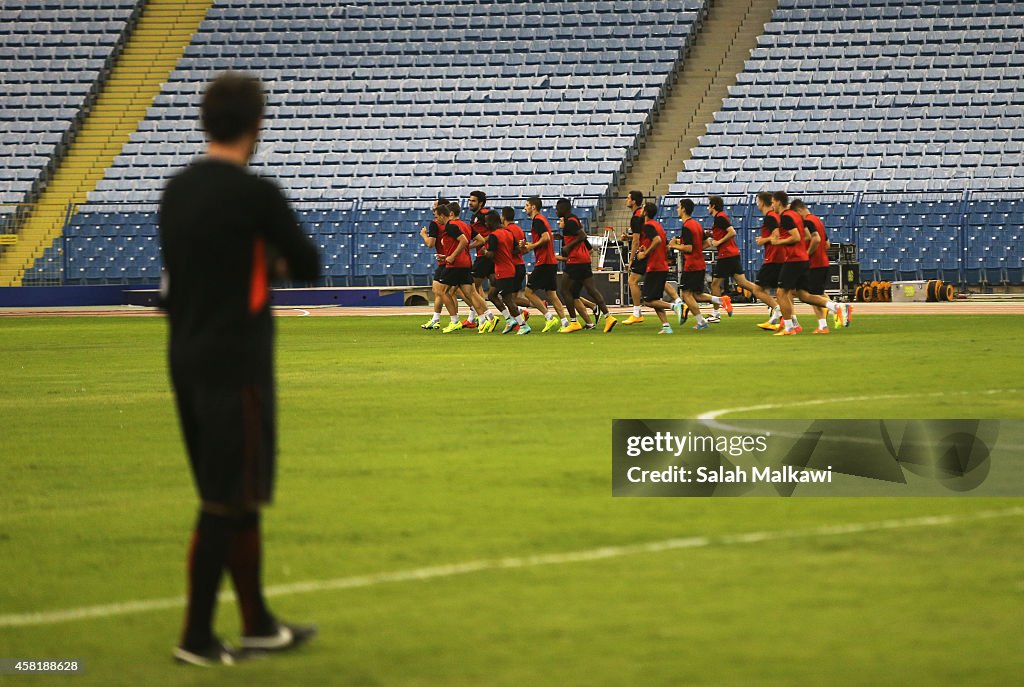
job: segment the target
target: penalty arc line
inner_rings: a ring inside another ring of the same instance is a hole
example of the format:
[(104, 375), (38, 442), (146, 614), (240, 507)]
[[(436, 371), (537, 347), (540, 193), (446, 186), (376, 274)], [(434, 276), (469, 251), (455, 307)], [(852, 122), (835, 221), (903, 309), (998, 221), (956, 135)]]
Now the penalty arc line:
[[(382, 584), (437, 579), (488, 571), (497, 571), (586, 562), (668, 551), (832, 536), (851, 535), (914, 528), (942, 526), (1009, 517), (1024, 516), (1024, 506), (962, 515), (951, 514), (821, 526), (817, 528), (754, 532), (711, 536), (696, 536), (628, 545), (610, 546), (578, 551), (480, 560), (406, 570), (324, 580), (316, 580), (266, 587), (266, 597), (278, 597), (298, 594), (370, 587)], [(94, 606), (42, 612), (0, 615), (0, 627), (18, 627), (47, 625), (93, 618), (104, 618), (185, 607), (184, 596), (158, 599), (130, 601)], [(234, 601), (234, 594), (227, 591), (219, 595), (222, 602)]]

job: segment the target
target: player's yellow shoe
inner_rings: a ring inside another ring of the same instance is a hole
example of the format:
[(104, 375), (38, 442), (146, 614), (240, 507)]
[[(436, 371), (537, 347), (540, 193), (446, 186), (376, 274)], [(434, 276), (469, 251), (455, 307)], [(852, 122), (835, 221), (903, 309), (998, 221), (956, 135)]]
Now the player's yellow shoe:
[(633, 315), (631, 315), (621, 323), (625, 325), (629, 325), (638, 324), (645, 322), (643, 316), (637, 317)]
[(478, 334), (484, 334), (489, 333), (493, 331), (496, 325), (497, 319), (496, 317), (491, 317), (490, 319), (486, 319), (481, 323), (479, 325), (478, 330)]
[(769, 321), (758, 323), (757, 326), (763, 330), (777, 332), (782, 327), (781, 323), (776, 323), (774, 324)]
[(578, 321), (570, 321), (567, 326), (559, 328), (559, 333), (571, 333), (583, 330), (583, 328)]
[(545, 324), (542, 330), (542, 333), (546, 333), (550, 331), (559, 327), (559, 321), (555, 316), (550, 319), (546, 320)]
[(797, 334), (797, 330), (786, 330), (785, 328), (781, 328), (780, 330), (773, 334), (773, 336), (792, 336)]
[(451, 333), (452, 332), (457, 331), (463, 328), (462, 322), (456, 321), (457, 322), (452, 322), (445, 327), (442, 331), (443, 334)]
[(605, 316), (605, 320), (603, 332), (608, 334), (614, 327), (618, 321), (615, 317), (609, 314)]

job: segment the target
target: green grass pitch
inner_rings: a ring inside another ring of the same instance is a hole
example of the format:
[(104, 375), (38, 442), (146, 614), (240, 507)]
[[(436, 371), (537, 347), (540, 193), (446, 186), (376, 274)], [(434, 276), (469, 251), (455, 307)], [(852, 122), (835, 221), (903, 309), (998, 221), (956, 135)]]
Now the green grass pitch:
[[(611, 419), (692, 417), (709, 410), (768, 404), (776, 407), (728, 417), (1021, 417), (1024, 320), (1014, 316), (857, 316), (851, 328), (825, 336), (774, 338), (753, 328), (755, 317), (743, 314), (699, 334), (684, 326), (671, 337), (656, 336), (654, 323), (602, 333), (516, 337), (420, 331), (421, 317), (282, 318), (278, 320), (279, 474), (276, 504), (265, 514), (265, 578), (269, 585), (340, 579), (468, 562), (579, 551), (685, 537), (712, 537), (710, 545), (544, 565), (484, 569), (428, 579), (403, 579), (275, 597), (270, 603), (282, 617), (319, 623), (322, 636), (296, 653), (209, 672), (171, 664), (183, 609), (170, 608), (31, 626), (0, 626), (0, 657), (85, 659), (87, 673), (76, 676), (0, 677), (3, 684), (202, 685), (532, 686), (537, 685), (1008, 685), (1022, 672), (1021, 516), (969, 520), (970, 514), (1019, 506), (1016, 499), (612, 499), (610, 478)], [(164, 320), (157, 318), (15, 318), (0, 320), (0, 476), (0, 616), (174, 597), (184, 594), (184, 555), (196, 505), (168, 388)], [(957, 516), (950, 524), (734, 544), (720, 536), (935, 515)], [(217, 628), (229, 641), (238, 638), (237, 608), (222, 602)]]

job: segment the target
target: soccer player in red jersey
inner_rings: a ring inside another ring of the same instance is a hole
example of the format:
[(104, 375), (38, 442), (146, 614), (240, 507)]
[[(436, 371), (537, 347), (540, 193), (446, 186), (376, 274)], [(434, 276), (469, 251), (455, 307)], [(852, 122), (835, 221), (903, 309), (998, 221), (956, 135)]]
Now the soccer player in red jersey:
[[(493, 275), (494, 266), (492, 260), (486, 257), (486, 249), (487, 239), (490, 230), (486, 221), (487, 217), (493, 213), (486, 205), (487, 196), (482, 190), (475, 190), (469, 195), (468, 206), (472, 216), (470, 249), (477, 249), (472, 271), (475, 287), (482, 297), (487, 297), (483, 288), (483, 282), (490, 279)], [(463, 324), (468, 327), (475, 327), (475, 318), (471, 312), (468, 321)]]
[[(623, 240), (628, 240), (630, 244), (626, 267), (629, 274), (628, 282), (632, 301), (634, 305), (632, 314), (623, 321), (624, 325), (638, 324), (643, 322), (642, 310), (643, 294), (640, 286), (646, 272), (646, 266), (643, 260), (636, 258), (639, 252), (649, 247), (649, 241), (644, 233), (645, 218), (644, 213), (644, 194), (636, 189), (629, 193), (626, 204), (632, 212), (629, 233), (622, 236)], [(682, 300), (674, 287), (670, 283), (666, 282), (664, 289), (673, 300), (673, 309), (681, 312)]]
[[(523, 241), (525, 237), (520, 228), (518, 236), (510, 230), (516, 243), (516, 249), (513, 254), (512, 259), (516, 269), (514, 280), (517, 287), (514, 299), (520, 310), (528, 304), (524, 297), (519, 300), (525, 278), (525, 266), (519, 253)], [(490, 285), (487, 297), (498, 308), (506, 323), (514, 328), (518, 327), (514, 320), (514, 315), (508, 308), (497, 287), (497, 275), (490, 279)], [(488, 234), (506, 226), (501, 214), (497, 212), (489, 212), (485, 218)], [(488, 241), (486, 257), (494, 261), (493, 250)], [(528, 319), (528, 313), (523, 312), (524, 317)], [(518, 259), (518, 264), (514, 263)]]
[(608, 334), (618, 321), (609, 312), (603, 296), (594, 284), (591, 262), (591, 246), (583, 229), (582, 223), (573, 212), (571, 202), (564, 197), (556, 202), (556, 211), (564, 238), (561, 254), (558, 259), (566, 261), (566, 288), (570, 295), (570, 300), (565, 303), (570, 316), (569, 325), (560, 329), (560, 333), (570, 333), (583, 329), (576, 320), (576, 306), (583, 287), (587, 290), (605, 320), (603, 331)]
[[(830, 246), (826, 231), (822, 220), (817, 216), (811, 213), (804, 202), (799, 199), (794, 199), (790, 204), (790, 209), (794, 210), (803, 218), (805, 225), (810, 232), (810, 241), (808, 245), (808, 251), (810, 262), (807, 283), (808, 294), (824, 297), (830, 265), (828, 250)], [(812, 305), (819, 323), (813, 334), (829, 334), (826, 309), (818, 305)]]
[(525, 295), (526, 273), (526, 265), (520, 250), (525, 243), (525, 231), (515, 223), (515, 209), (507, 205), (501, 211), (501, 226), (511, 232), (516, 242), (517, 249), (513, 258), (516, 270), (515, 278), (516, 282), (516, 303), (527, 320), (530, 318), (527, 308), (530, 304)]
[(628, 283), (632, 301), (634, 306), (632, 315), (622, 322), (625, 326), (643, 322), (642, 311), (643, 294), (640, 285), (646, 271), (646, 264), (635, 256), (641, 251), (640, 243), (645, 222), (643, 205), (644, 197), (642, 192), (638, 190), (629, 191), (626, 202), (627, 207), (631, 212), (629, 232), (622, 236), (623, 240), (628, 240), (630, 244), (626, 268), (629, 273)]
[(794, 320), (794, 297), (799, 297), (802, 301), (811, 305), (818, 305), (825, 308), (837, 318), (844, 326), (848, 326), (848, 306), (838, 304), (824, 297), (810, 294), (807, 289), (808, 284), (809, 258), (807, 247), (810, 240), (810, 236), (801, 216), (788, 206), (788, 195), (783, 191), (778, 191), (773, 194), (773, 210), (780, 215), (779, 227), (776, 238), (771, 239), (773, 245), (786, 247), (785, 261), (779, 275), (778, 301), (782, 310), (784, 329), (777, 332), (775, 336), (785, 336), (797, 334), (802, 330)]
[(655, 219), (659, 207), (655, 203), (649, 202), (642, 207), (644, 224), (642, 231), (646, 240), (646, 246), (639, 251), (636, 257), (645, 263), (642, 297), (643, 303), (654, 309), (663, 326), (658, 334), (673, 334), (666, 313), (673, 306), (662, 299), (669, 274), (669, 267), (667, 258), (668, 244), (664, 229)]
[[(536, 252), (535, 266), (527, 281), (526, 296), (530, 304), (544, 314), (546, 321), (542, 334), (560, 326), (567, 327), (569, 322), (564, 308), (557, 294), (557, 261), (554, 250), (553, 235), (549, 222), (541, 212), (543, 204), (539, 197), (534, 196), (527, 199), (524, 208), (525, 213), (531, 220), (531, 241), (524, 242), (520, 253)], [(557, 313), (559, 320), (551, 313), (539, 294), (542, 293)]]
[[(460, 293), (462, 297), (481, 317), (481, 332), (486, 333), (493, 325), (494, 316), (487, 308), (483, 299), (474, 287), (471, 269), (472, 263), (468, 248), (470, 240), (471, 230), (467, 224), (458, 220), (456, 214), (456, 208), (451, 204), (439, 206), (437, 210), (439, 220), (444, 223), (444, 230), (441, 237), (443, 250), (445, 257), (445, 268), (440, 278), (441, 283), (445, 284), (451, 291)], [(465, 326), (457, 318), (443, 329), (441, 333), (449, 333), (461, 329)]]
[[(721, 296), (723, 289), (729, 278), (733, 278), (738, 287), (746, 289), (773, 310), (778, 307), (774, 298), (758, 285), (747, 280), (743, 272), (740, 252), (735, 240), (736, 231), (724, 210), (724, 200), (719, 196), (708, 196), (708, 208), (713, 220), (710, 246), (717, 250), (717, 258), (713, 271), (711, 288), (713, 296)], [(717, 305), (709, 322), (720, 322)]]
[[(784, 249), (772, 243), (772, 238), (778, 235), (779, 222), (780, 218), (778, 213), (773, 210), (773, 198), (771, 193), (762, 192), (757, 195), (756, 203), (759, 210), (764, 217), (759, 236), (755, 240), (757, 245), (765, 247), (764, 261), (755, 279), (757, 285), (768, 295), (770, 289), (776, 289), (779, 279), (779, 275), (784, 259)], [(778, 331), (781, 327), (782, 312), (776, 300), (768, 321), (760, 323), (756, 326), (769, 331)]]
[(696, 205), (689, 199), (681, 199), (677, 207), (678, 216), (683, 221), (682, 236), (671, 241), (668, 247), (680, 250), (685, 255), (683, 272), (680, 276), (680, 294), (686, 306), (696, 317), (694, 329), (701, 330), (710, 327), (707, 321), (700, 313), (699, 302), (708, 302), (725, 307), (726, 311), (731, 314), (732, 308), (731, 299), (727, 296), (708, 296), (704, 291), (706, 272), (706, 264), (702, 250), (711, 243), (705, 238), (703, 226), (691, 216)]
[(440, 236), (442, 229), (436, 214), (437, 207), (442, 204), (447, 204), (447, 199), (439, 198), (433, 205), (434, 218), (427, 227), (421, 228), (420, 235), (427, 247), (435, 249), (436, 268), (433, 275), (432, 288), (434, 299), (434, 312), (430, 321), (421, 325), (421, 328), (428, 330), (437, 330), (441, 328), (439, 323), (442, 307), (446, 308), (450, 316), (457, 317), (456, 303), (450, 295), (446, 286), (438, 280), (444, 268), (444, 255), (441, 249)]
[(488, 233), (487, 256), (494, 262), (494, 287), (497, 291), (496, 298), (500, 298), (508, 315), (502, 334), (508, 334), (518, 329), (520, 334), (529, 334), (531, 330), (517, 306), (516, 299), (517, 290), (515, 257), (519, 251), (519, 245), (513, 233), (501, 225), (499, 218), (492, 212), (486, 221), (490, 224)]

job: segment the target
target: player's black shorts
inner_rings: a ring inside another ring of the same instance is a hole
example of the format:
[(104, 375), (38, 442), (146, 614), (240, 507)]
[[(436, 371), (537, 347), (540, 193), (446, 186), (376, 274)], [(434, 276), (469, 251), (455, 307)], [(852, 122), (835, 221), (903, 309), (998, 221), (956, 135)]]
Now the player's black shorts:
[(470, 268), (466, 267), (458, 268), (446, 267), (439, 281), (449, 286), (459, 286), (473, 283), (473, 276)]
[(472, 276), (478, 278), (485, 279), (494, 273), (494, 263), (492, 259), (483, 257), (478, 257), (474, 263), (472, 269)]
[(644, 301), (662, 300), (669, 273), (668, 271), (660, 271), (658, 272), (647, 272), (644, 277), (642, 292), (642, 297)]
[(826, 287), (828, 283), (830, 267), (817, 267), (815, 268), (810, 268), (807, 275), (806, 286), (807, 292), (813, 295), (824, 295)]
[(543, 264), (541, 265), (536, 265), (529, 277), (527, 284), (528, 288), (534, 291), (557, 291), (557, 265), (551, 264)]
[(631, 265), (630, 272), (634, 274), (642, 275), (646, 274), (647, 259), (646, 258), (642, 259), (634, 259)]
[(440, 282), (446, 266), (443, 262), (438, 264), (434, 271), (433, 276), (433, 281)]
[(704, 292), (705, 288), (706, 274), (702, 269), (698, 271), (682, 271), (679, 284), (679, 290), (684, 291), (688, 291), (695, 294), (700, 294)]
[(780, 272), (778, 286), (783, 289), (792, 290), (807, 289), (807, 281), (809, 269), (809, 261), (801, 261), (799, 262), (787, 262), (783, 264)]
[(178, 375), (172, 375), (181, 426), (196, 487), (202, 500), (232, 506), (248, 506), (272, 501), (275, 472), (275, 404), (273, 383), (244, 386), (217, 384)]
[(743, 274), (743, 270), (741, 262), (740, 256), (733, 256), (724, 258), (718, 258), (713, 268), (712, 277), (726, 279), (738, 274)]
[(494, 280), (494, 287), (500, 295), (506, 296), (515, 294), (518, 290), (516, 284), (516, 277), (510, 277), (508, 278)]
[(758, 272), (755, 283), (763, 288), (775, 288), (779, 282), (779, 276), (781, 269), (783, 263), (764, 263)]
[(582, 283), (583, 281), (592, 277), (593, 275), (592, 268), (590, 263), (571, 264), (567, 263), (565, 267), (565, 273), (568, 278), (578, 283)]
[(518, 292), (523, 291), (526, 279), (526, 268), (525, 264), (517, 264), (515, 267), (515, 291)]

